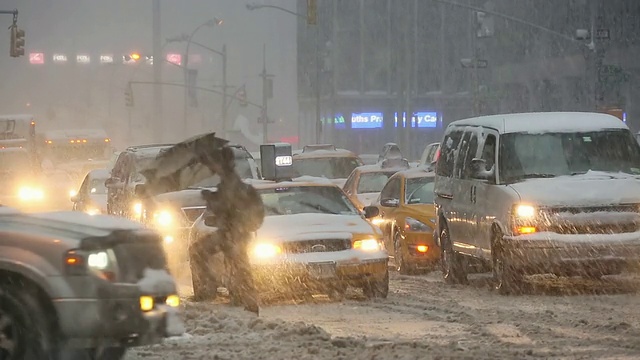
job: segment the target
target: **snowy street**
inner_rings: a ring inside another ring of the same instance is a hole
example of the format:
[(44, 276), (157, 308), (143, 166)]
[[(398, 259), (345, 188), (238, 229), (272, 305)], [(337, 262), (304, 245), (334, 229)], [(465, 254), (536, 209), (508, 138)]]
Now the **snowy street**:
[(448, 286), (443, 283), (439, 271), (423, 276), (402, 276), (392, 271), (391, 290), (388, 299), (368, 301), (355, 291), (342, 302), (332, 302), (322, 297), (306, 302), (278, 302), (263, 308), (259, 319), (242, 310), (223, 304), (185, 302), (183, 311), (188, 335), (167, 340), (164, 344), (130, 351), (127, 359), (390, 359), (455, 358), (484, 359), (507, 358), (567, 358), (634, 359), (640, 357), (640, 314), (637, 310), (639, 279), (623, 276), (592, 280), (539, 277), (530, 280), (531, 289), (523, 296), (501, 296), (489, 290), (487, 274), (470, 276), (470, 286)]

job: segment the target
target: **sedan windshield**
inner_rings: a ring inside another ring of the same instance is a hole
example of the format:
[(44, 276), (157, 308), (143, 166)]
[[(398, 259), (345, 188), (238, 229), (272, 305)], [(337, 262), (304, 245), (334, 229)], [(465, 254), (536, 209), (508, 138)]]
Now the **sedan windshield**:
[(267, 216), (272, 215), (287, 215), (307, 213), (337, 214), (344, 215), (357, 215), (359, 213), (355, 207), (339, 188), (331, 186), (304, 186), (302, 187), (286, 187), (280, 188), (259, 190), (261, 197), (266, 209)]
[(423, 177), (421, 178), (413, 178), (407, 179), (405, 187), (406, 191), (406, 203), (410, 205), (413, 204), (434, 204), (434, 177)]
[(355, 168), (361, 165), (357, 158), (349, 157), (328, 157), (324, 158), (314, 158), (298, 159), (293, 161), (294, 172), (299, 176), (305, 176), (322, 177), (330, 179), (342, 179), (347, 178)]
[(357, 192), (358, 194), (371, 193), (379, 193), (387, 182), (388, 178), (394, 174), (393, 172), (377, 172), (375, 173), (364, 173), (360, 175)]
[(628, 130), (608, 130), (604, 131), (579, 133), (555, 133), (533, 134), (517, 133), (502, 135), (500, 149), (500, 173), (504, 183), (509, 183), (528, 178), (540, 178), (581, 174), (590, 171), (619, 172), (634, 174), (640, 174), (640, 147)]

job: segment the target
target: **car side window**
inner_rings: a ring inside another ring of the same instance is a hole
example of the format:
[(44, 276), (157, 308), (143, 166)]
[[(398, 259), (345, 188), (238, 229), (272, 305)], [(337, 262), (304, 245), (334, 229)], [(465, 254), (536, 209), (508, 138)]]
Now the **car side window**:
[(461, 176), (462, 179), (471, 179), (473, 173), (471, 165), (472, 161), (476, 156), (478, 148), (478, 138), (476, 132), (471, 132), (464, 156), (462, 163), (462, 167)]
[(460, 130), (455, 130), (446, 135), (441, 146), (441, 152), (439, 157), (437, 163), (436, 167), (437, 175), (447, 177), (452, 177), (454, 168), (456, 149), (458, 149), (459, 143), (462, 137), (463, 132)]
[(89, 195), (88, 188), (89, 180), (89, 176), (86, 176), (80, 187), (78, 194), (78, 197), (81, 198), (86, 196)]
[(123, 180), (124, 175), (126, 152), (122, 152), (118, 157), (111, 173), (111, 176), (118, 179)]
[(354, 187), (355, 180), (356, 176), (356, 172), (354, 170), (348, 178), (343, 187), (343, 189), (347, 194), (351, 194)]
[(394, 178), (389, 181), (382, 190), (380, 197), (381, 201), (392, 199), (400, 200), (400, 187), (401, 183), (400, 178)]
[(454, 163), (453, 178), (463, 178), (464, 161), (469, 147), (469, 143), (471, 135), (467, 130), (463, 135), (459, 145), (455, 152), (454, 159)]

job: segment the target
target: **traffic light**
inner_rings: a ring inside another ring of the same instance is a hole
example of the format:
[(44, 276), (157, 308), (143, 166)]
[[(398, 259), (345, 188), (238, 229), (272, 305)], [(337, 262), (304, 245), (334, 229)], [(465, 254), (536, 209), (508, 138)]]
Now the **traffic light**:
[(125, 90), (125, 105), (128, 107), (133, 107), (134, 103), (133, 93), (132, 88), (130, 83)]
[(25, 53), (24, 47), (25, 43), (25, 31), (18, 28), (16, 24), (11, 26), (11, 40), (10, 57), (16, 57), (23, 56)]
[(317, 0), (307, 0), (307, 24), (310, 25), (316, 25), (317, 23)]

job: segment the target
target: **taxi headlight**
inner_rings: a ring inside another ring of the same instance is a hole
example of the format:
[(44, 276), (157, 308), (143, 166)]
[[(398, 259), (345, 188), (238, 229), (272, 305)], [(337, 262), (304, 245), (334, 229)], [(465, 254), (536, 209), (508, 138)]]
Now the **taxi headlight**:
[(101, 211), (97, 208), (87, 208), (85, 212), (89, 215), (96, 215), (101, 214)]
[(374, 239), (366, 239), (362, 240), (358, 240), (354, 241), (353, 246), (354, 249), (373, 252), (374, 251), (378, 251), (382, 249), (381, 245), (378, 240)]
[(376, 217), (370, 220), (370, 221), (373, 225), (378, 226), (380, 226), (383, 222), (384, 224), (384, 219), (380, 217)]
[(154, 215), (154, 221), (157, 226), (162, 227), (167, 227), (172, 225), (174, 221), (174, 217), (172, 213), (168, 211), (164, 210), (162, 211), (156, 212)]
[(255, 257), (260, 258), (268, 258), (273, 257), (281, 253), (282, 253), (282, 248), (277, 245), (269, 243), (259, 243), (255, 245), (254, 244), (252, 253)]
[(18, 194), (20, 200), (25, 201), (40, 200), (44, 199), (44, 194), (43, 190), (38, 188), (26, 186), (24, 186), (19, 189)]

